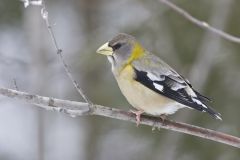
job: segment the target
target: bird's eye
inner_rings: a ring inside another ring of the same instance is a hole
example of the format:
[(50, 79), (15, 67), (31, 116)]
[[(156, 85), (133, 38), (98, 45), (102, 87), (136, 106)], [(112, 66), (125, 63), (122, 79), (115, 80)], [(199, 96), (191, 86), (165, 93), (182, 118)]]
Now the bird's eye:
[(120, 48), (122, 45), (121, 43), (118, 43), (112, 46), (112, 47), (114, 51)]

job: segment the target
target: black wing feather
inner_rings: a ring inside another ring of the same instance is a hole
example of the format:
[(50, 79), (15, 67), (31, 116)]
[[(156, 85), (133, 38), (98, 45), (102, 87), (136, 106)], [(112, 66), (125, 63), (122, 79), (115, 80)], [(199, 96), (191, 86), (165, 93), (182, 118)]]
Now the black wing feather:
[(204, 102), (211, 102), (213, 101), (209, 98), (203, 95), (197, 91), (192, 88), (192, 86), (188, 80), (186, 79), (181, 75), (182, 78), (186, 80), (186, 82), (193, 90), (196, 94), (199, 99)]
[[(147, 76), (147, 72), (141, 71), (139, 71), (135, 69), (135, 71), (136, 75), (135, 80), (139, 82), (145, 86), (158, 93), (176, 101), (182, 104), (196, 109), (200, 111), (204, 110), (203, 109), (203, 107), (194, 102), (184, 89), (180, 89), (177, 91), (175, 91), (170, 88), (170, 84), (172, 80), (169, 77), (165, 76), (165, 79), (162, 81), (153, 81)], [(154, 83), (158, 84), (163, 86), (163, 91), (161, 91), (155, 88)]]
[(194, 91), (200, 100), (204, 102), (211, 102), (213, 101), (209, 98), (205, 96), (204, 96), (200, 93), (195, 90)]
[[(160, 94), (176, 101), (180, 103), (181, 104), (185, 105), (200, 111), (205, 111), (207, 112), (214, 117), (218, 119), (221, 119), (218, 117), (222, 116), (220, 114), (216, 112), (210, 107), (209, 106), (206, 108), (199, 104), (193, 101), (192, 97), (188, 94), (184, 88), (181, 88), (176, 91), (171, 88), (171, 84), (176, 83), (178, 83), (176, 81), (167, 76), (164, 77), (164, 80), (160, 81), (152, 80), (147, 76), (147, 72), (143, 71), (140, 71), (136, 69), (134, 69), (136, 74), (135, 80), (139, 82), (150, 89)], [(205, 105), (206, 105), (207, 107), (206, 102), (211, 100), (207, 98), (194, 90), (193, 90), (196, 94), (198, 99)], [(163, 90), (161, 91), (157, 89), (154, 85), (155, 84), (157, 84), (163, 86)], [(188, 83), (190, 82), (185, 82)]]

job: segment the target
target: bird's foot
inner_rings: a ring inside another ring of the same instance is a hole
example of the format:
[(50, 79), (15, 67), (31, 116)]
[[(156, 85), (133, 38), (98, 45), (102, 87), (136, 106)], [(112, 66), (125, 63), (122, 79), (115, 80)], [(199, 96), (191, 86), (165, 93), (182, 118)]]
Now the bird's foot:
[(135, 111), (134, 110), (130, 110), (130, 112), (136, 115), (136, 122), (137, 128), (139, 126), (141, 119), (141, 114), (145, 112), (143, 110), (139, 110)]
[(163, 115), (160, 115), (161, 120), (162, 118), (162, 124), (165, 125), (164, 123), (167, 118), (167, 115), (166, 114), (161, 114)]

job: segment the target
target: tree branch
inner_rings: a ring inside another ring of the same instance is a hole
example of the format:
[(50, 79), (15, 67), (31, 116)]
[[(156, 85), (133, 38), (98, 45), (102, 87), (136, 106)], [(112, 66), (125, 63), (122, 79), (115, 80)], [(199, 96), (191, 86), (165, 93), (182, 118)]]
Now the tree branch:
[[(6, 96), (12, 98), (18, 99), (35, 105), (36, 106), (50, 110), (61, 112), (68, 114), (71, 116), (95, 115), (117, 119), (136, 123), (135, 116), (133, 113), (113, 108), (103, 106), (99, 105), (93, 105), (91, 101), (87, 97), (79, 85), (74, 79), (63, 57), (62, 53), (62, 49), (59, 48), (55, 36), (53, 32), (52, 27), (49, 22), (48, 13), (45, 5), (44, 0), (32, 1), (27, 0), (23, 0), (26, 8), (29, 5), (38, 5), (42, 7), (41, 11), (43, 19), (44, 19), (53, 43), (57, 53), (69, 78), (70, 78), (74, 86), (87, 103), (81, 102), (72, 101), (64, 100), (53, 98), (40, 96), (5, 88), (0, 88), (0, 95)], [(183, 123), (177, 122), (170, 120), (164, 120), (164, 123), (161, 118), (147, 116), (143, 114), (140, 124), (148, 125), (154, 128), (162, 128), (179, 132), (200, 137), (218, 142), (239, 148), (240, 148), (240, 138), (219, 132)], [(240, 38), (232, 36), (226, 33), (211, 26), (205, 22), (197, 19), (190, 15), (190, 14), (174, 4), (167, 0), (159, 0), (159, 2), (162, 2), (187, 19), (200, 27), (208, 30), (213, 32), (228, 40), (233, 42), (240, 43)]]
[[(36, 106), (49, 110), (61, 112), (68, 114), (73, 117), (77, 116), (88, 115), (95, 115), (131, 122), (136, 123), (135, 116), (133, 113), (125, 111), (118, 109), (107, 107), (99, 105), (93, 105), (91, 110), (89, 113), (89, 107), (88, 103), (72, 101), (53, 98), (30, 94), (25, 92), (21, 92), (16, 90), (3, 88), (0, 88), (0, 95), (24, 101), (33, 104)], [(184, 123), (177, 122), (170, 120), (164, 120), (164, 123), (161, 118), (142, 115), (140, 124), (146, 125), (155, 128), (162, 128), (183, 133), (211, 140), (217, 142), (225, 144), (238, 148), (240, 148), (240, 138), (236, 137), (223, 133), (204, 128)]]
[(41, 4), (42, 8), (41, 10), (41, 14), (44, 20), (48, 30), (50, 36), (52, 40), (52, 42), (56, 50), (56, 52), (59, 57), (65, 71), (71, 81), (76, 89), (86, 102), (89, 104), (89, 105), (91, 109), (92, 103), (81, 88), (79, 84), (77, 82), (73, 77), (69, 68), (63, 57), (63, 51), (59, 46), (57, 42), (56, 38), (49, 21), (48, 12), (46, 8), (45, 2), (46, 1), (42, 0)]
[(240, 38), (235, 36), (233, 36), (227, 33), (208, 24), (207, 22), (199, 20), (198, 19), (194, 17), (186, 11), (176, 5), (168, 0), (158, 0), (159, 2), (164, 4), (166, 5), (175, 11), (175, 12), (179, 14), (188, 20), (192, 23), (196, 25), (201, 28), (205, 29), (220, 36), (225, 39), (236, 43), (240, 43)]

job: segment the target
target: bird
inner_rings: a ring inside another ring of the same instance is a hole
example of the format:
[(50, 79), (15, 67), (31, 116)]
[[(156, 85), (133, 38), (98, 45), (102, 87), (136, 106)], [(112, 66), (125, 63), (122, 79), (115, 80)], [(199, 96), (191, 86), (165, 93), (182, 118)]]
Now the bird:
[(173, 114), (178, 110), (182, 108), (186, 108), (195, 109), (202, 112), (206, 112), (216, 119), (222, 120), (221, 115), (208, 105), (211, 100), (194, 89), (190, 82), (161, 59), (147, 50), (131, 35), (124, 33), (120, 33), (97, 49), (97, 53), (107, 56), (107, 58), (111, 64), (111, 69), (121, 91), (127, 100), (136, 110), (132, 111), (136, 116), (137, 127), (141, 120), (141, 116), (143, 113), (154, 116), (164, 117)]

